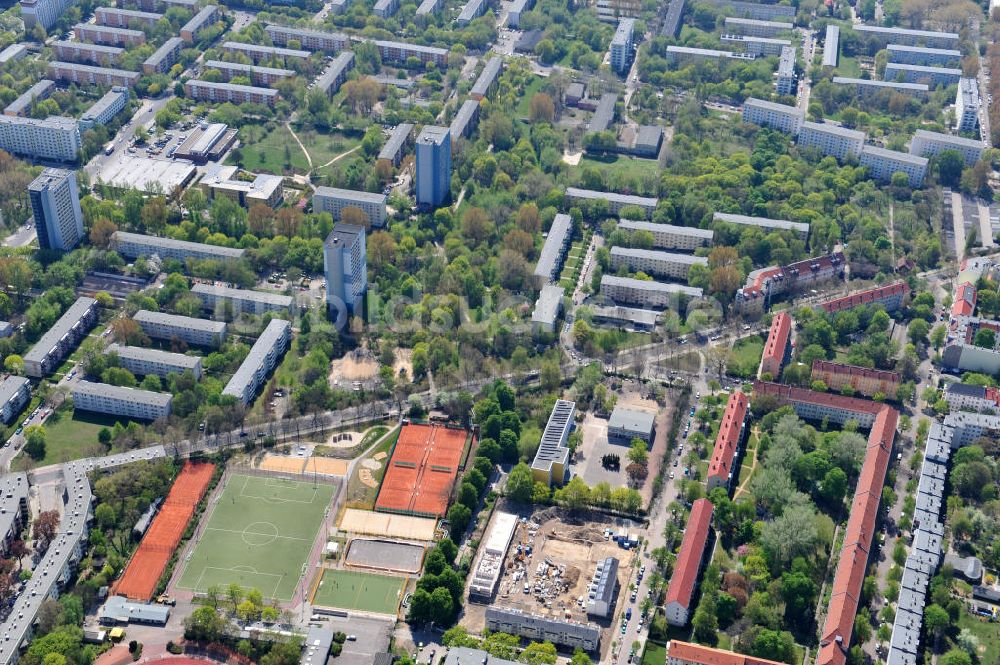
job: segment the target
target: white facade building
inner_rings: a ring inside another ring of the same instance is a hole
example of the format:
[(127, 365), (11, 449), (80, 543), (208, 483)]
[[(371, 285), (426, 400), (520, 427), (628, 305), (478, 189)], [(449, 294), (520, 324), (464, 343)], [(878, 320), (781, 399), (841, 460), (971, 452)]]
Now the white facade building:
[(381, 228), (385, 226), (387, 215), (386, 208), (387, 196), (382, 193), (376, 193), (328, 187), (317, 187), (312, 200), (314, 213), (329, 212), (335, 221), (340, 221), (343, 209), (349, 207), (354, 207), (364, 212), (368, 219), (369, 224), (374, 228)]
[(979, 124), (978, 114), (980, 105), (980, 98), (978, 86), (978, 81), (974, 78), (962, 78), (959, 82), (956, 93), (955, 110), (957, 131), (964, 132), (973, 132)]
[(77, 162), (82, 147), (79, 126), (76, 119), (54, 116), (42, 120), (23, 117), (0, 115), (0, 148), (15, 155), (44, 160), (50, 160), (62, 162)]
[(145, 334), (154, 339), (172, 340), (177, 339), (187, 344), (212, 348), (221, 347), (227, 332), (227, 326), (225, 322), (202, 319), (145, 310), (140, 310), (132, 317), (140, 326)]
[(73, 403), (76, 409), (105, 414), (152, 421), (169, 416), (171, 411), (172, 395), (168, 393), (163, 393), (107, 384), (78, 381), (72, 388)]
[(796, 136), (799, 132), (804, 119), (804, 113), (796, 107), (776, 103), (750, 97), (745, 100), (742, 115), (743, 122), (767, 127)]
[(133, 259), (142, 256), (147, 257), (156, 255), (163, 259), (175, 259), (183, 262), (190, 258), (198, 260), (238, 260), (244, 256), (245, 250), (240, 248), (231, 248), (134, 233), (118, 231), (112, 236), (111, 246), (122, 256)]
[(695, 227), (687, 227), (643, 221), (627, 220), (623, 219), (618, 221), (618, 229), (631, 233), (642, 231), (652, 234), (654, 248), (694, 252), (698, 248), (710, 246), (715, 233), (710, 229), (703, 229)]
[(293, 301), (291, 297), (275, 293), (231, 288), (222, 286), (215, 286), (198, 283), (190, 291), (202, 299), (206, 309), (215, 311), (230, 307), (233, 316), (237, 316), (242, 313), (261, 315), (268, 312), (291, 312)]
[(155, 375), (165, 379), (171, 373), (182, 374), (186, 371), (190, 371), (196, 380), (200, 380), (202, 373), (202, 365), (200, 357), (168, 352), (142, 347), (111, 344), (105, 350), (106, 354), (114, 353), (118, 356), (119, 366), (136, 375), (144, 376), (149, 375)]
[(923, 130), (916, 130), (910, 144), (910, 153), (924, 157), (933, 157), (947, 150), (954, 150), (963, 156), (966, 166), (970, 167), (980, 160), (985, 147), (981, 141), (962, 137)]
[(894, 173), (901, 172), (907, 176), (910, 187), (918, 188), (922, 186), (926, 172), (928, 159), (908, 153), (899, 152), (873, 146), (865, 145), (862, 150), (860, 157), (860, 164), (869, 169), (872, 178), (879, 181), (888, 182)]
[(75, 172), (61, 169), (47, 168), (28, 186), (28, 194), (31, 204), (39, 245), (43, 249), (68, 251), (77, 246), (84, 235), (83, 218), (79, 200), (77, 181)]
[(611, 264), (614, 269), (624, 267), (633, 272), (641, 271), (649, 275), (671, 278), (677, 280), (686, 280), (690, 269), (693, 264), (708, 266), (708, 258), (662, 251), (630, 248), (616, 246), (611, 249)]
[(249, 405), (266, 381), (267, 377), (276, 367), (291, 341), (291, 324), (287, 321), (273, 318), (254, 344), (246, 358), (221, 393), (234, 396), (244, 405)]
[(798, 144), (800, 148), (814, 148), (824, 155), (832, 156), (841, 161), (847, 160), (848, 158), (857, 159), (860, 155), (865, 139), (865, 133), (826, 123), (822, 124), (809, 121), (804, 121), (801, 126), (798, 137)]
[(683, 299), (698, 298), (703, 296), (702, 289), (688, 286), (622, 277), (604, 274), (601, 280), (601, 294), (615, 301), (657, 308), (674, 307), (679, 311), (678, 303)]

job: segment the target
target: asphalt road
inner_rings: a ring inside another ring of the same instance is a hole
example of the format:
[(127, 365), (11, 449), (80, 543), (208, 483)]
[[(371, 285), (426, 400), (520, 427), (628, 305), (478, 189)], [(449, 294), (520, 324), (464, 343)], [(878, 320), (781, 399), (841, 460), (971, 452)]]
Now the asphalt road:
[(5, 239), (2, 244), (6, 247), (22, 247), (28, 245), (36, 239), (37, 235), (35, 227), (30, 222), (23, 225)]

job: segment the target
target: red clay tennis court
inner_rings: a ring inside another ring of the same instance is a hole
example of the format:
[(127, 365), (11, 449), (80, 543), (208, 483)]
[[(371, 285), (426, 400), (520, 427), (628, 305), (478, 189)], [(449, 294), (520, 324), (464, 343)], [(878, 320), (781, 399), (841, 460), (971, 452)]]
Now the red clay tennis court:
[(199, 502), (207, 489), (216, 466), (211, 463), (197, 463), (188, 461), (178, 475), (167, 497), (121, 577), (115, 585), (113, 592), (137, 600), (151, 600), (158, 582), (181, 538)]
[(430, 517), (441, 517), (445, 515), (467, 438), (467, 431), (460, 429), (452, 429), (440, 425), (406, 424), (402, 428), (387, 469), (375, 505), (375, 511)]

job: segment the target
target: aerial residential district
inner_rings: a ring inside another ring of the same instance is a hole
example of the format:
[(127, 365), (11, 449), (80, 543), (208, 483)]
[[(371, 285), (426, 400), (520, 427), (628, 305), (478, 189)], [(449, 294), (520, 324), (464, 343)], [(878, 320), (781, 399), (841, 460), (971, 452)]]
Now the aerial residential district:
[(1000, 78), (1000, 0), (7, 0), (0, 16), (0, 665), (516, 665), (1000, 665), (1000, 202)]

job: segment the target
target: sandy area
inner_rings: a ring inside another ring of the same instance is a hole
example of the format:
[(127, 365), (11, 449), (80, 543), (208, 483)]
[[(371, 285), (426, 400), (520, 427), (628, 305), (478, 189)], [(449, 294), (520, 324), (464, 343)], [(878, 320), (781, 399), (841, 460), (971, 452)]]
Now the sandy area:
[(379, 364), (375, 358), (365, 350), (358, 349), (339, 359), (333, 360), (329, 377), (331, 384), (335, 381), (364, 381), (378, 377)]

